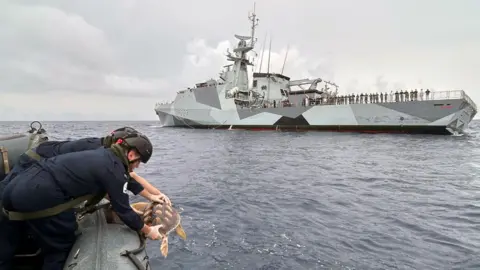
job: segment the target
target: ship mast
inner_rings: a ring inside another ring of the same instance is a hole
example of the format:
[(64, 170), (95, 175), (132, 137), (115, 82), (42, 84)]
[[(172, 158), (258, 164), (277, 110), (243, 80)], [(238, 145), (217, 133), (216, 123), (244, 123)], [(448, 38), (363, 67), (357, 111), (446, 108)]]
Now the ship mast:
[(259, 19), (257, 18), (256, 17), (255, 9), (256, 3), (254, 2), (253, 12), (248, 16), (252, 24), (251, 29), (251, 36), (250, 47), (254, 48), (256, 41), (255, 34), (255, 30), (256, 26), (258, 26)]
[(255, 31), (259, 21), (255, 13), (255, 3), (253, 13), (249, 13), (248, 18), (251, 25), (251, 32), (249, 36), (245, 36), (234, 34), (235, 38), (239, 40), (237, 46), (234, 48), (233, 53), (227, 52), (227, 60), (232, 61), (233, 70), (226, 71), (230, 74), (230, 79), (226, 85), (229, 89), (225, 91), (225, 99), (233, 98), (235, 103), (236, 104), (243, 107), (248, 107), (252, 106), (252, 98), (256, 100), (258, 99), (258, 93), (253, 93), (250, 88), (247, 66), (255, 66), (248, 57), (247, 59), (247, 53), (253, 49), (257, 40), (255, 37)]
[[(227, 60), (234, 62), (233, 67), (234, 79), (232, 83), (234, 87), (238, 87), (240, 91), (249, 91), (246, 89), (242, 89), (246, 86), (243, 84), (247, 83), (247, 87), (248, 89), (248, 72), (246, 67), (249, 65), (253, 65), (247, 57), (247, 53), (252, 50), (255, 42), (255, 36), (244, 36), (235, 34), (235, 38), (239, 40), (237, 47), (233, 49), (234, 54), (227, 51)], [(255, 27), (258, 25), (258, 21), (254, 12), (248, 17), (252, 24), (251, 27), (251, 34), (254, 35), (255, 31)], [(246, 43), (250, 39), (250, 44)], [(247, 78), (244, 78), (245, 75)]]

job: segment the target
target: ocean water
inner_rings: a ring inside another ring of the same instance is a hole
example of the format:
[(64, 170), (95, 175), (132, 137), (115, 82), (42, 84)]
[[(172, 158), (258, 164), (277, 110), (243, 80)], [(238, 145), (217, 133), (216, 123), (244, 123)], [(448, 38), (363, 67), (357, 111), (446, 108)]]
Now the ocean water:
[[(204, 130), (161, 128), (157, 121), (147, 122), (43, 122), (44, 127), (54, 139), (73, 139), (88, 136), (101, 136), (120, 126), (130, 125), (147, 134), (154, 143), (154, 159), (137, 172), (154, 184), (182, 209), (183, 225), (188, 237), (186, 241), (171, 235), (168, 258), (161, 258), (158, 241), (148, 241), (148, 250), (152, 269), (421, 269), (480, 269), (480, 122), (474, 121), (465, 136), (446, 136), (295, 132)], [(24, 131), (29, 124), (25, 122), (2, 122), (0, 133)], [(132, 201), (141, 200), (132, 196)]]

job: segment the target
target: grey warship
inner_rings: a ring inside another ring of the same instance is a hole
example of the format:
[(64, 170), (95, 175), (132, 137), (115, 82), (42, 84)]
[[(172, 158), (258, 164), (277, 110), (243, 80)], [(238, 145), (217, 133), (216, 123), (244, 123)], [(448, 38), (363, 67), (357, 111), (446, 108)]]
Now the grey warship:
[(477, 112), (477, 106), (463, 90), (433, 91), (427, 89), (401, 90), (379, 93), (339, 94), (338, 84), (321, 78), (292, 80), (286, 75), (269, 72), (253, 72), (252, 86), (249, 85), (248, 66), (254, 66), (247, 55), (255, 46), (255, 29), (258, 24), (255, 11), (248, 17), (251, 24), (251, 36), (234, 35), (238, 42), (232, 53), (227, 49), (227, 60), (233, 63), (224, 67), (218, 79), (211, 79), (197, 84), (193, 87), (178, 91), (173, 101), (166, 103), (157, 103), (154, 108), (162, 126), (211, 129), (235, 129), (258, 130), (299, 131), (311, 130), (337, 132), (399, 133), (434, 134), (448, 135), (463, 133)]

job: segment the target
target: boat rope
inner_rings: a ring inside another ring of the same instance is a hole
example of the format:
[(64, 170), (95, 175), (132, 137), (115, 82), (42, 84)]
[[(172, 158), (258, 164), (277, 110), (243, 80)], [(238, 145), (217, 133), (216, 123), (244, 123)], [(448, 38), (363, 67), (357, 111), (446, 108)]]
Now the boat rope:
[[(148, 262), (149, 257), (146, 251), (146, 237), (139, 232), (137, 232), (140, 242), (139, 247), (132, 250), (125, 250), (119, 254), (128, 258), (129, 258), (138, 270), (146, 270), (150, 269), (149, 260)], [(91, 206), (86, 206), (76, 209), (77, 215), (77, 221), (79, 221), (85, 217), (85, 215), (93, 213), (98, 210), (108, 208), (112, 205), (109, 201), (108, 203), (98, 204)], [(140, 260), (136, 255), (139, 253), (143, 252), (144, 250), (147, 255), (143, 259), (143, 261), (147, 260), (144, 266)]]
[[(146, 266), (143, 266), (142, 262), (137, 258), (137, 254), (143, 251), (146, 253), (146, 237), (141, 232), (136, 232), (140, 240), (140, 245), (138, 248), (131, 250), (125, 250), (119, 255), (128, 257), (137, 268), (139, 270), (148, 270), (149, 267), (148, 254), (142, 259), (147, 261)], [(155, 206), (160, 203), (154, 202), (150, 202), (143, 211), (142, 217), (145, 224), (150, 225), (154, 222), (155, 214), (153, 210)]]
[(144, 251), (146, 252), (146, 239), (140, 232), (136, 232), (140, 240), (140, 244), (138, 248), (131, 250), (126, 250), (120, 253), (121, 256), (125, 256), (128, 257), (137, 268), (139, 270), (148, 270), (149, 266), (150, 266), (148, 262), (148, 255), (142, 260), (147, 260), (145, 267), (142, 263), (137, 257), (136, 255), (141, 252)]

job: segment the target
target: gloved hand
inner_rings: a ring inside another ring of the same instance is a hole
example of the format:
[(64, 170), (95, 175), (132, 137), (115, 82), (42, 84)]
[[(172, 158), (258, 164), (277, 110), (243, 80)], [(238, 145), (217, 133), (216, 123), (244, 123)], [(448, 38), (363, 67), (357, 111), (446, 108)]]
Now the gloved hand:
[(155, 226), (151, 226), (150, 229), (149, 233), (146, 236), (152, 240), (156, 240), (160, 239), (160, 235), (159, 230), (161, 225), (157, 225)]
[(165, 194), (161, 193), (158, 195), (154, 195), (152, 194), (150, 198), (151, 201), (161, 203), (163, 204), (165, 202), (166, 204), (171, 206), (171, 202), (170, 200)]

